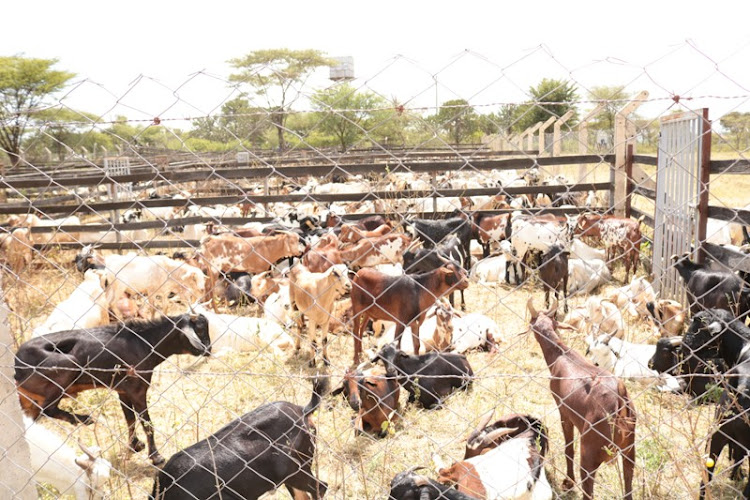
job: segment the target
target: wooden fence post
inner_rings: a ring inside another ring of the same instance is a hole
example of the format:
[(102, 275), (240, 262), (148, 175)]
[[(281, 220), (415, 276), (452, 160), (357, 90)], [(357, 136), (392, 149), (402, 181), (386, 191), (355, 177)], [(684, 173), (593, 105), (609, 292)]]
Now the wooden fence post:
[(633, 165), (633, 145), (628, 143), (626, 157), (626, 168), (625, 168), (627, 179), (626, 191), (625, 206), (625, 217), (627, 218), (631, 217), (632, 205), (633, 181), (632, 177)]
[(539, 139), (538, 142), (538, 153), (540, 156), (544, 153), (545, 147), (546, 138), (545, 136), (546, 130), (551, 124), (557, 120), (557, 116), (552, 116), (547, 120), (539, 127), (538, 132)]
[(698, 262), (703, 263), (706, 253), (703, 245), (706, 239), (708, 211), (709, 194), (711, 153), (712, 141), (711, 122), (709, 119), (709, 112), (708, 108), (702, 108), (702, 127), (701, 138), (702, 142), (700, 172), (700, 181), (698, 207), (699, 218), (697, 232), (697, 238), (701, 247), (698, 253)]
[(574, 110), (571, 109), (562, 116), (554, 123), (553, 130), (553, 145), (552, 156), (557, 157), (561, 155), (561, 129), (562, 125), (566, 123), (574, 114)]
[[(615, 184), (613, 205), (615, 215), (622, 217), (625, 212), (625, 204), (627, 181), (627, 175), (625, 174), (626, 162), (626, 153), (628, 144), (635, 144), (635, 137), (634, 130), (631, 128), (628, 116), (636, 110), (649, 95), (647, 91), (642, 91), (629, 103), (622, 108), (615, 116), (615, 136), (614, 143), (615, 151), (614, 180)], [(630, 129), (631, 134), (627, 134)]]
[[(578, 127), (579, 154), (584, 155), (588, 154), (589, 150), (588, 145), (588, 122), (602, 112), (607, 104), (601, 102), (581, 120)], [(586, 175), (586, 168), (584, 164), (579, 164), (579, 169), (578, 182), (583, 182)]]

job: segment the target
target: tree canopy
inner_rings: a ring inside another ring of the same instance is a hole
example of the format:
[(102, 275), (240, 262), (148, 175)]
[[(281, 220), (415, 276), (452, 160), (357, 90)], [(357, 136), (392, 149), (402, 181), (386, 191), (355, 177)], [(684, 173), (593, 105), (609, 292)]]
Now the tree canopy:
[(301, 85), (316, 68), (336, 64), (333, 60), (328, 58), (320, 51), (311, 49), (303, 50), (292, 50), (284, 48), (254, 51), (242, 57), (232, 59), (228, 62), (239, 71), (230, 75), (230, 81), (247, 84), (254, 88), (257, 94), (265, 97), (268, 104), (268, 109), (271, 113), (271, 119), (277, 131), (280, 150), (286, 149), (284, 134), (285, 124), (289, 112), (288, 103), (294, 100), (295, 96), (291, 95), (297, 85)]
[(387, 106), (387, 102), (382, 98), (371, 92), (357, 92), (349, 83), (344, 83), (316, 92), (313, 97), (313, 105), (319, 112), (320, 121), (318, 127), (323, 132), (334, 136), (342, 150), (346, 150), (368, 133), (376, 109)]
[(479, 118), (473, 107), (465, 99), (454, 99), (443, 103), (434, 118), (436, 126), (448, 134), (451, 143), (458, 145), (463, 141), (472, 137), (479, 129)]
[(618, 110), (624, 106), (631, 96), (630, 93), (626, 92), (623, 85), (615, 86), (598, 86), (592, 87), (589, 91), (589, 98), (596, 101), (607, 101), (603, 110), (595, 117), (591, 121), (589, 128), (596, 130), (614, 130), (615, 116)]
[(748, 146), (748, 138), (750, 138), (750, 112), (742, 112), (734, 111), (724, 115), (719, 121), (722, 128), (724, 128), (731, 136), (734, 140), (734, 145), (738, 150), (743, 149)]
[(552, 116), (560, 117), (570, 110), (574, 110), (573, 116), (566, 122), (566, 126), (571, 127), (577, 122), (578, 117), (575, 102), (578, 98), (576, 85), (568, 81), (544, 78), (537, 86), (529, 88), (529, 94), (533, 98), (518, 107), (515, 121), (513, 128), (516, 132), (521, 132), (539, 122), (544, 122)]
[(55, 59), (40, 59), (11, 56), (9, 57), (0, 57), (0, 146), (8, 156), (13, 166), (17, 165), (21, 157), (22, 141), (29, 125), (44, 105), (49, 97), (63, 89), (74, 74), (69, 72), (51, 69), (59, 61)]

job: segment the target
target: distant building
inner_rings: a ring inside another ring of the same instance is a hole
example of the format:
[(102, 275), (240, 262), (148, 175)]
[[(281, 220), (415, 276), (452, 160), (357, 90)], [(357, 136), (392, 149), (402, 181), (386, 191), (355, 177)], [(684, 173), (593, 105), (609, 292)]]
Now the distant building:
[(338, 57), (332, 58), (338, 63), (330, 68), (329, 79), (335, 81), (349, 81), (354, 79), (354, 66), (353, 57), (349, 56), (344, 57)]

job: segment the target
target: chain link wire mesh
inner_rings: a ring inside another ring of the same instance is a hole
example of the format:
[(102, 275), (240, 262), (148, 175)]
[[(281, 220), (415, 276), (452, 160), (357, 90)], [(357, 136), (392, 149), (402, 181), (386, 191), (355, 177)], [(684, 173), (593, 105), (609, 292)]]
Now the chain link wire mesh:
[[(282, 106), (274, 90), (262, 94), (222, 76), (198, 72), (169, 94), (158, 115), (140, 107), (132, 98), (161, 85), (143, 76), (123, 96), (112, 95), (112, 115), (126, 110), (131, 118), (46, 121), (33, 109), (18, 164), (3, 163), (3, 291), (11, 336), (7, 401), (19, 397), (26, 415), (40, 416), (27, 434), (40, 497), (141, 498), (169, 485), (166, 498), (266, 497), (388, 498), (393, 477), (418, 465), (395, 486), (451, 495), (423, 482), (438, 479), (476, 498), (565, 497), (568, 486), (581, 494), (581, 449), (589, 465), (595, 455), (576, 431), (575, 480), (567, 483), (565, 441), (558, 406), (580, 418), (601, 402), (607, 425), (583, 429), (605, 440), (607, 460), (617, 454), (607, 430), (628, 400), (634, 409), (634, 495), (651, 498), (694, 498), (710, 464), (717, 464), (707, 491), (713, 498), (736, 498), (746, 482), (734, 475), (747, 452), (746, 326), (730, 320), (747, 312), (748, 189), (746, 82), (734, 81), (721, 64), (685, 43), (700, 72), (678, 97), (663, 75), (673, 53), (630, 71), (626, 84), (605, 96), (588, 78), (590, 68), (566, 68), (543, 47), (505, 66), (467, 50), (434, 72), (400, 56), (370, 78), (336, 82), (324, 89), (293, 83)], [(559, 299), (557, 332), (570, 368), (559, 372), (547, 366), (553, 350), (538, 328), (530, 334), (529, 298), (539, 310), (550, 308), (545, 286)], [(680, 243), (687, 252), (651, 270), (654, 242), (673, 234), (676, 217), (705, 228)], [(710, 108), (713, 127), (684, 133), (668, 145), (658, 135), (677, 112), (707, 124), (700, 107)], [(626, 495), (620, 459), (595, 472), (596, 496), (610, 498)], [(562, 70), (565, 76), (529, 92), (515, 83), (518, 73), (546, 64)], [(602, 399), (585, 406), (575, 384), (609, 387), (611, 371), (622, 381), (609, 407)], [(378, 79), (391, 72), (423, 75), (409, 83), (411, 93), (394, 97), (379, 91)], [(226, 89), (208, 113), (193, 105), (189, 98), (202, 83)], [(497, 450), (468, 460), (464, 478), (448, 468), (470, 449), (501, 443)], [(465, 64), (485, 67), (472, 92), (456, 93)], [(682, 295), (668, 296), (651, 286), (671, 270)], [(400, 348), (413, 354), (415, 338), (425, 356), (416, 361), (387, 347), (403, 331)], [(704, 95), (705, 81), (722, 79), (726, 95)], [(668, 187), (657, 183), (657, 167), (675, 171)], [(189, 118), (169, 112), (176, 105), (194, 110)], [(731, 452), (717, 456), (715, 445), (728, 439)], [(712, 306), (727, 309), (731, 316), (701, 313)], [(88, 90), (86, 81), (69, 88), (68, 95)], [(51, 107), (70, 111), (63, 97)], [(550, 98), (568, 90), (565, 103)], [(361, 341), (363, 352), (358, 358), (353, 340)]]

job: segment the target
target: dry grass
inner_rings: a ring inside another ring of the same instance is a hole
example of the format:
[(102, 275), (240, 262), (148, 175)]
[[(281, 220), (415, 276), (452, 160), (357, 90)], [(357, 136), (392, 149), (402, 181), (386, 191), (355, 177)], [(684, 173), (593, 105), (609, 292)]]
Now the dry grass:
[[(515, 290), (503, 285), (488, 287), (474, 284), (467, 291), (468, 310), (486, 313), (500, 325), (505, 335), (497, 353), (470, 353), (468, 357), (478, 377), (471, 391), (454, 395), (440, 411), (429, 411), (404, 405), (401, 422), (395, 426), (395, 434), (381, 440), (354, 436), (351, 425), (352, 412), (342, 398), (326, 398), (317, 415), (318, 442), (316, 466), (319, 476), (331, 486), (327, 498), (348, 499), (385, 499), (390, 479), (398, 472), (418, 464), (433, 468), (431, 457), (435, 452), (450, 460), (462, 457), (463, 441), (482, 413), (496, 407), (496, 415), (523, 411), (543, 418), (551, 433), (551, 449), (545, 466), (551, 482), (562, 498), (578, 498), (578, 493), (561, 494), (559, 488), (564, 476), (563, 440), (557, 411), (548, 388), (548, 370), (533, 336), (519, 335), (529, 326), (525, 309), (526, 298), (533, 292), (537, 306), (542, 306), (542, 294), (529, 286)], [(157, 434), (157, 445), (165, 457), (209, 435), (233, 419), (267, 402), (285, 400), (304, 405), (310, 399), (312, 371), (305, 360), (289, 356), (277, 357), (268, 352), (236, 354), (211, 360), (188, 372), (195, 359), (187, 356), (173, 357), (157, 370), (149, 396), (150, 410)], [(637, 381), (625, 382), (638, 413), (635, 491), (640, 498), (688, 498), (696, 496), (704, 459), (706, 438), (714, 420), (713, 405), (696, 406), (685, 396), (659, 393)], [(151, 488), (154, 471), (144, 452), (133, 455), (126, 453), (127, 431), (115, 393), (101, 390), (82, 393), (77, 400), (63, 403), (79, 412), (91, 412), (99, 421), (94, 426), (77, 428), (54, 420), (63, 435), (69, 433), (101, 446), (117, 470), (108, 486), (112, 499), (145, 498)], [(11, 306), (17, 315), (11, 324), (18, 337), (43, 320), (52, 306), (44, 300), (59, 301), (81, 280), (67, 263), (71, 256), (63, 253), (48, 257), (59, 268), (46, 267), (27, 272), (8, 290)], [(352, 343), (350, 336), (336, 337), (331, 344), (332, 370), (334, 384), (351, 361)], [(599, 498), (615, 498), (622, 495), (617, 466), (603, 466), (597, 478), (596, 492)], [(712, 488), (714, 498), (734, 498), (739, 487), (720, 473), (729, 464), (723, 456), (718, 465), (719, 474)], [(644, 324), (629, 323), (629, 339), (653, 342)], [(573, 348), (583, 349), (582, 334), (566, 332), (562, 335)], [(288, 498), (286, 491), (279, 491), (268, 498)], [(571, 306), (584, 302), (582, 298), (571, 299)], [(257, 314), (257, 309), (248, 308), (244, 314)], [(367, 339), (364, 347), (373, 346), (373, 339)]]

